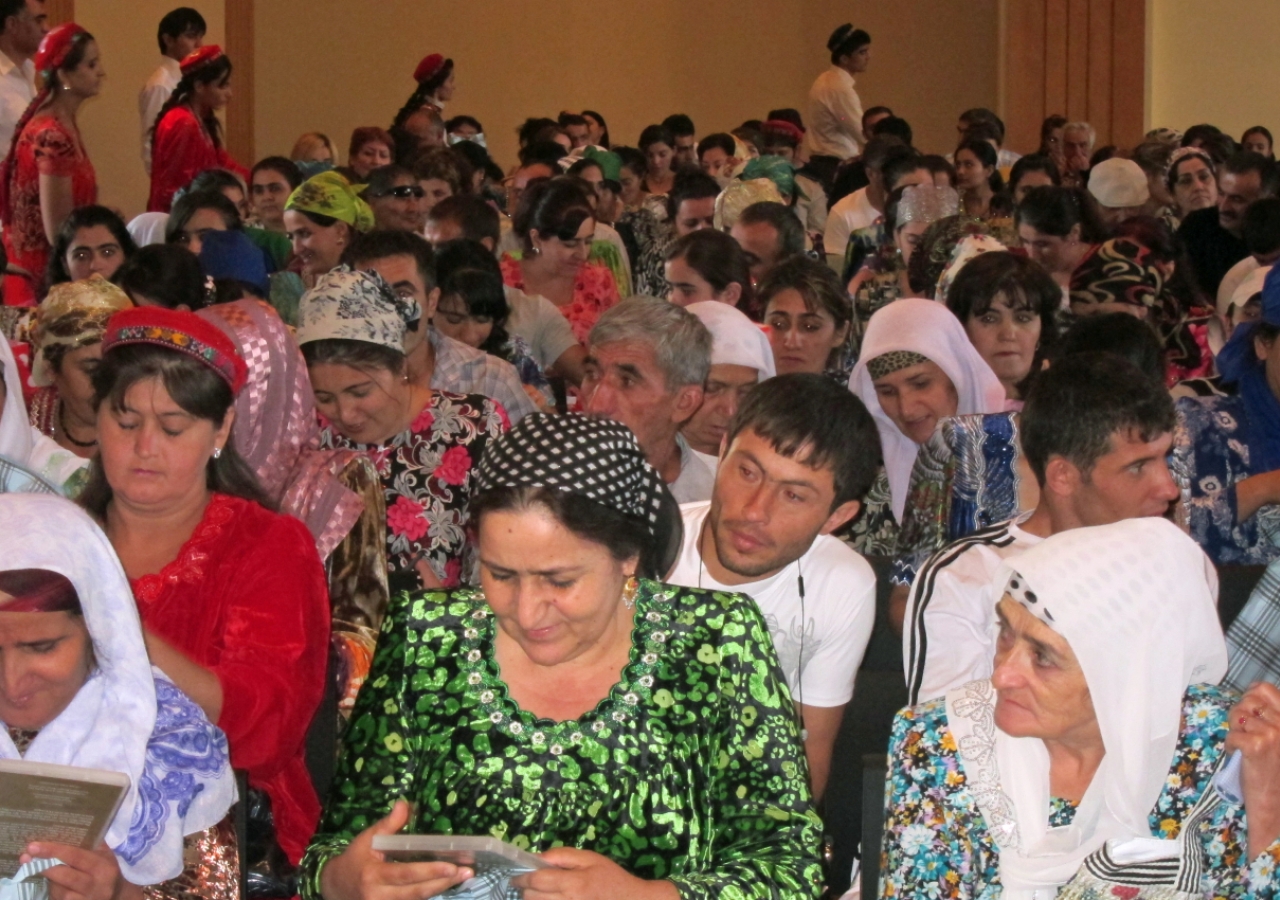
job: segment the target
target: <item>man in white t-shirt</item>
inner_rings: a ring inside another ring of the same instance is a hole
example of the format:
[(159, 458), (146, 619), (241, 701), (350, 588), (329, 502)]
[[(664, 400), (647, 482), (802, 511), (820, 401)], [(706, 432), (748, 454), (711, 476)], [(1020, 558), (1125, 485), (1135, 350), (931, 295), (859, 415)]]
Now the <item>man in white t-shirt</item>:
[(187, 7), (181, 7), (168, 12), (159, 23), (157, 38), (161, 56), (160, 64), (144, 84), (138, 99), (141, 130), (142, 157), (148, 174), (151, 169), (151, 131), (161, 110), (181, 79), (180, 62), (188, 55), (201, 47), (207, 28), (205, 20), (197, 10)]
[(711, 501), (682, 506), (684, 533), (681, 553), (667, 580), (675, 584), (741, 593), (752, 597), (765, 616), (787, 684), (799, 709), (814, 798), (820, 800), (827, 781), (834, 744), (875, 619), (875, 574), (868, 563), (831, 533), (856, 515), (876, 473), (880, 447), (874, 421), (861, 402), (845, 389), (820, 375), (792, 374), (768, 379), (747, 395), (729, 430)]
[(1038, 507), (1016, 519), (975, 532), (939, 549), (919, 570), (907, 600), (903, 638), (903, 654), (909, 705), (925, 702), (969, 682), (991, 676), (997, 636), (996, 604), (1001, 598), (995, 579), (1000, 566), (1049, 536), (1073, 528), (1109, 524), (1128, 518), (1165, 515), (1179, 495), (1166, 463), (1177, 419), (1169, 392), (1121, 357), (1103, 353), (1069, 355), (1038, 376), (1020, 418), (1022, 450), (1040, 486)]
[(894, 189), (910, 185), (932, 184), (932, 176), (917, 152), (903, 145), (899, 139), (891, 135), (880, 135), (870, 141), (864, 154), (868, 185), (844, 197), (831, 207), (828, 213), (823, 242), (829, 264), (838, 272), (842, 272), (851, 235), (875, 225), (881, 220), (888, 197)]
[(0, 147), (5, 154), (9, 153), (16, 125), (36, 95), (34, 64), (32, 60), (48, 27), (44, 0), (0, 0)]

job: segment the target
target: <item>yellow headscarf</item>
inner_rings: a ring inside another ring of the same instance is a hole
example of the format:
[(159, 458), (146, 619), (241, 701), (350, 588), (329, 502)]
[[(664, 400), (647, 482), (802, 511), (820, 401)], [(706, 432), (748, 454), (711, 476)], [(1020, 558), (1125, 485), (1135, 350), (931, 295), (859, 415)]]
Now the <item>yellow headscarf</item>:
[(359, 232), (369, 231), (374, 226), (374, 216), (370, 207), (359, 195), (365, 189), (364, 185), (353, 186), (341, 175), (334, 171), (325, 171), (310, 178), (293, 191), (284, 208), (328, 217), (343, 221)]
[(114, 284), (96, 274), (87, 279), (54, 285), (38, 307), (33, 342), (37, 350), (33, 362), (32, 383), (41, 387), (53, 385), (53, 373), (62, 356), (71, 351), (101, 342), (109, 319), (115, 312), (134, 306), (127, 294)]

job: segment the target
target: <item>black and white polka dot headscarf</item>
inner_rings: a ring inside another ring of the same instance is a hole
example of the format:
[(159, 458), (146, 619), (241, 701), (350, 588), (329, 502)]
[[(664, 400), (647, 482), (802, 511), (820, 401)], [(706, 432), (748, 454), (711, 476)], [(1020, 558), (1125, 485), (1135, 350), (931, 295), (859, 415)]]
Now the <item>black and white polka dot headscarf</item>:
[(659, 474), (648, 463), (633, 432), (618, 422), (576, 415), (537, 414), (528, 415), (488, 447), (478, 468), (478, 491), (499, 487), (546, 487), (578, 494), (614, 510), (642, 520), (655, 541), (660, 538), (660, 525), (672, 500)]

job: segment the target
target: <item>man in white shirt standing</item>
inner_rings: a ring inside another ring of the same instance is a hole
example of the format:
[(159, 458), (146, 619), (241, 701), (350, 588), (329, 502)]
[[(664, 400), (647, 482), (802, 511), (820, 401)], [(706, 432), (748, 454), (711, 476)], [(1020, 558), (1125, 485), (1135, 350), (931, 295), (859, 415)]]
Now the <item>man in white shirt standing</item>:
[(867, 32), (846, 23), (835, 30), (827, 42), (832, 65), (815, 80), (809, 93), (808, 131), (806, 135), (810, 163), (828, 184), (839, 162), (857, 155), (864, 142), (861, 101), (855, 89), (855, 76), (867, 70), (869, 63), (871, 38)]
[(139, 106), (142, 156), (147, 172), (151, 170), (151, 131), (162, 108), (181, 79), (180, 61), (201, 46), (207, 29), (206, 21), (197, 10), (187, 7), (180, 7), (166, 14), (159, 24), (157, 40), (162, 57), (159, 65), (145, 83), (139, 95)]
[(17, 123), (36, 95), (34, 65), (32, 60), (48, 27), (44, 0), (0, 0), (0, 110), (0, 152), (7, 154), (11, 146)]
[(1108, 353), (1082, 353), (1064, 357), (1038, 376), (1020, 418), (1023, 451), (1041, 489), (1038, 504), (1034, 511), (963, 537), (937, 551), (919, 570), (908, 596), (903, 633), (903, 654), (910, 706), (930, 700), (962, 685), (991, 675), (996, 641), (996, 605), (1001, 597), (994, 578), (1000, 566), (1051, 535), (1074, 528), (1109, 524), (1129, 518), (1165, 515), (1179, 495), (1166, 463), (1177, 421), (1171, 396), (1165, 388), (1124, 359)]
[(765, 380), (745, 398), (726, 435), (723, 453), (711, 501), (682, 506), (684, 532), (681, 553), (667, 580), (675, 584), (746, 594), (755, 600), (764, 615), (793, 700), (798, 706), (814, 798), (821, 800), (830, 771), (832, 750), (875, 619), (875, 575), (869, 563), (831, 533), (856, 515), (878, 469), (879, 441), (875, 423), (863, 404), (847, 390), (821, 375), (791, 374)]

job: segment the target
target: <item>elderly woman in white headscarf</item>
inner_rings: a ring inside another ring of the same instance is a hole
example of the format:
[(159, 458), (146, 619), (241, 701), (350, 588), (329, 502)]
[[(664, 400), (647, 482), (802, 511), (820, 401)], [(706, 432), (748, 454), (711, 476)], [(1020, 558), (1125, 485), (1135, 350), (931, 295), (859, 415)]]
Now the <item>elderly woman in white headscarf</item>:
[[(1280, 692), (1267, 685), (1240, 696), (1214, 686), (1226, 671), (1227, 653), (1216, 611), (1216, 577), (1207, 557), (1183, 531), (1161, 518), (1144, 518), (1059, 533), (1014, 559), (996, 575), (1004, 590), (997, 607), (998, 633), (993, 675), (898, 714), (892, 734), (881, 896), (1023, 899), (1063, 897), (1273, 897), (1279, 884), (1274, 871), (1280, 855), (1280, 805), (1275, 773), (1280, 763)], [(1220, 770), (1219, 765), (1237, 749), (1241, 754)]]
[(13, 491), (60, 492), (74, 496), (87, 480), (88, 461), (64, 449), (52, 439), (41, 433), (30, 424), (23, 397), (21, 377), (9, 342), (0, 335), (0, 370), (4, 374), (0, 386), (0, 493)]
[(870, 319), (859, 359), (848, 384), (870, 411), (879, 426), (883, 458), (894, 519), (901, 524), (911, 473), (920, 446), (930, 437), (940, 420), (951, 416), (1005, 411), (1006, 397), (1002, 384), (974, 347), (958, 319), (943, 304), (919, 298), (903, 298), (880, 309)]
[(200, 708), (149, 663), (132, 591), (111, 544), (86, 513), (63, 498), (29, 494), (0, 495), (0, 658), (5, 662), (0, 697), (0, 758), (110, 771), (127, 776), (129, 786), (122, 804), (108, 825), (103, 846), (90, 851), (60, 843), (36, 824), (16, 839), (25, 842), (26, 877), (42, 868), (55, 896), (141, 898), (140, 887), (183, 879), (161, 891), (220, 899), (236, 896), (237, 858), (234, 830), (226, 816), (237, 795), (225, 735), (209, 723)]
[(692, 449), (715, 471), (717, 467), (722, 441), (742, 399), (760, 382), (776, 375), (773, 352), (762, 328), (734, 306), (718, 301), (705, 301), (688, 305), (687, 309), (701, 320), (712, 336), (711, 368), (705, 385), (702, 405), (682, 427), (681, 433)]

